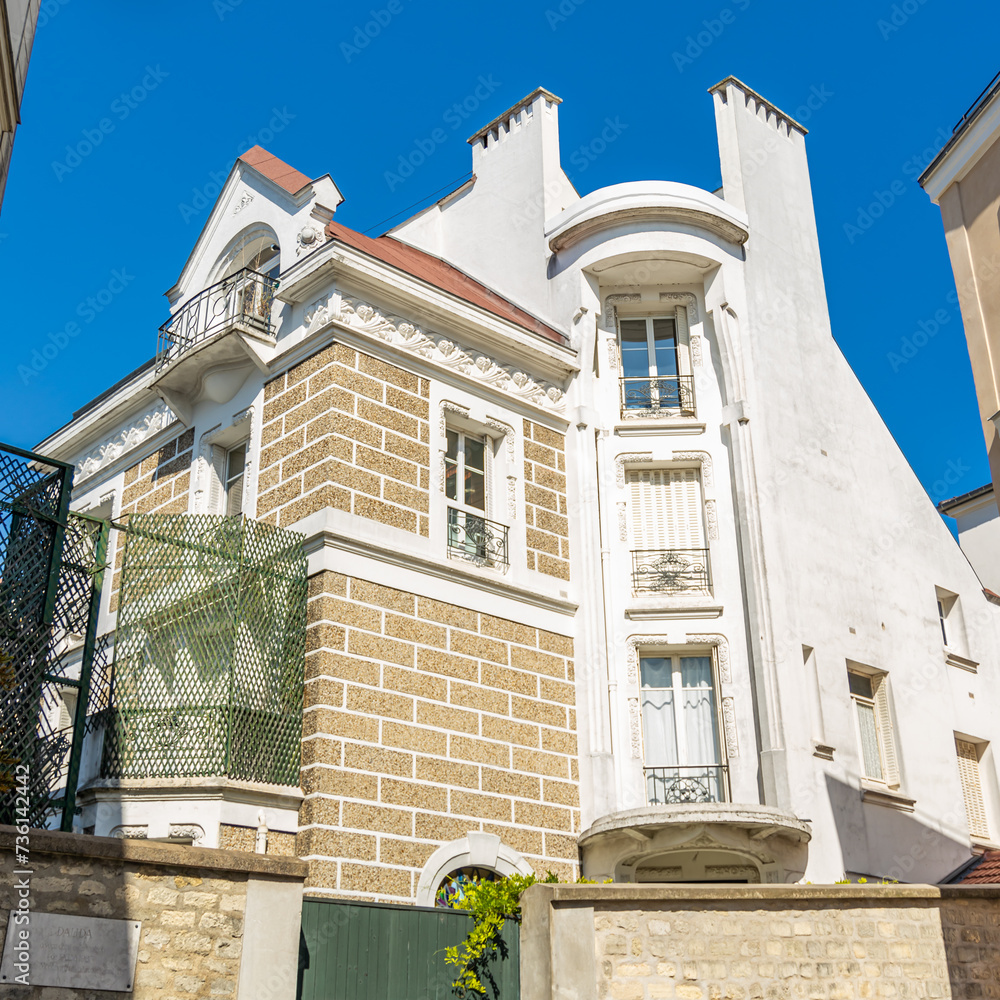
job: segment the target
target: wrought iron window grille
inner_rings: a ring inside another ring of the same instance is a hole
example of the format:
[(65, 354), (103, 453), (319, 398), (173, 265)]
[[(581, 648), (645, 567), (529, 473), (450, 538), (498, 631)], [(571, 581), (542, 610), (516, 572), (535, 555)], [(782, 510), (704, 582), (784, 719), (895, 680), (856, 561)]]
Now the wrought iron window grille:
[(712, 584), (708, 549), (673, 549), (669, 550), (632, 550), (632, 575), (633, 589), (636, 594), (649, 593), (711, 593)]
[(655, 416), (696, 417), (694, 376), (671, 375), (673, 376), (622, 377), (620, 381), (621, 411), (623, 417), (630, 418)]
[(643, 769), (646, 786), (647, 803), (653, 805), (725, 802), (729, 800), (728, 779), (728, 766), (723, 764), (709, 765), (648, 767)]
[(272, 334), (272, 304), (278, 284), (277, 279), (249, 268), (245, 268), (207, 288), (195, 296), (160, 327), (156, 358), (156, 369), (161, 369), (216, 333), (229, 327), (242, 326), (266, 335)]
[(509, 549), (508, 526), (492, 521), (481, 515), (475, 514), (453, 507), (449, 507), (447, 525), (447, 551), (449, 557), (465, 559), (477, 565), (505, 570), (509, 567)]

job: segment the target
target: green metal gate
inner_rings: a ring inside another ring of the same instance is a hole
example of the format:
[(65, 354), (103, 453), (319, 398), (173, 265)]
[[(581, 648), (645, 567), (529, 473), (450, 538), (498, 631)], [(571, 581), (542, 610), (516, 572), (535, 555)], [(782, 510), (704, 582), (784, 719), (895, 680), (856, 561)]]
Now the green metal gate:
[[(452, 1000), (456, 970), (444, 962), (444, 948), (461, 944), (472, 925), (471, 917), (463, 911), (445, 909), (306, 898), (303, 903), (298, 1000)], [(519, 1000), (519, 927), (509, 922), (504, 936), (508, 955), (494, 963), (492, 971), (497, 990), (488, 1000)]]

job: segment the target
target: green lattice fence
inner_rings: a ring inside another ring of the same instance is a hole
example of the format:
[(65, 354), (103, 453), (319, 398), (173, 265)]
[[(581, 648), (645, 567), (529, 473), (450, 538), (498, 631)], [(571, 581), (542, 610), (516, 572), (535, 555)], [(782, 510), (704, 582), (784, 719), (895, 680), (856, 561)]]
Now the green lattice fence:
[(95, 634), (109, 527), (107, 522), (69, 513), (72, 466), (0, 444), (0, 822), (43, 827), (59, 815), (62, 829), (71, 828), (91, 671), (104, 652)]
[(128, 523), (122, 573), (109, 710), (103, 713), (106, 724), (101, 776), (124, 778), (223, 776), (266, 783), (298, 785), (299, 775), (306, 618), (306, 562), (302, 536), (245, 518), (207, 515), (135, 515)]

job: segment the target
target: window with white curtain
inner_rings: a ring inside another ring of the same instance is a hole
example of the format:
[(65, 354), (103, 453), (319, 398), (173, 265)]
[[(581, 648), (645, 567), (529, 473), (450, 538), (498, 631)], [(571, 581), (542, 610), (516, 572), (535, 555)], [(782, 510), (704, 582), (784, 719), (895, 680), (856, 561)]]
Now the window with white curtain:
[(706, 652), (697, 654), (680, 653), (648, 654), (640, 656), (641, 712), (647, 797), (650, 804), (691, 801), (724, 801), (725, 787), (719, 740), (717, 707), (712, 656)]

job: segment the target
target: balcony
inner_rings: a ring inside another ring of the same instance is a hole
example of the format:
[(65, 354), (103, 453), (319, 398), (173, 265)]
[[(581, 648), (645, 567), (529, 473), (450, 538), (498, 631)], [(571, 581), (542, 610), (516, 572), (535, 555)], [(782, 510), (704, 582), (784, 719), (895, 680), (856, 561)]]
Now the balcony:
[(447, 525), (447, 549), (449, 557), (464, 559), (480, 566), (505, 570), (509, 567), (508, 527), (483, 517), (449, 506)]
[(688, 594), (710, 594), (712, 586), (708, 549), (673, 549), (668, 550), (633, 550), (632, 555), (632, 586), (635, 595)]
[(621, 416), (626, 419), (658, 417), (668, 418), (696, 418), (694, 376), (675, 376), (625, 377), (620, 378)]
[(649, 767), (643, 769), (648, 805), (671, 805), (693, 803), (716, 803), (729, 801), (727, 765), (714, 764), (712, 765)]
[(155, 364), (156, 376), (155, 389), (184, 421), (192, 403), (203, 395), (217, 402), (225, 402), (232, 397), (254, 365), (266, 372), (268, 361), (273, 357), (275, 341), (272, 318), (272, 306), (278, 283), (275, 278), (250, 269), (243, 269), (198, 293), (160, 327)]

